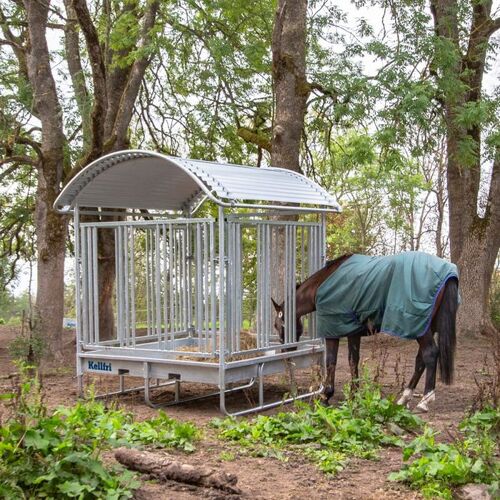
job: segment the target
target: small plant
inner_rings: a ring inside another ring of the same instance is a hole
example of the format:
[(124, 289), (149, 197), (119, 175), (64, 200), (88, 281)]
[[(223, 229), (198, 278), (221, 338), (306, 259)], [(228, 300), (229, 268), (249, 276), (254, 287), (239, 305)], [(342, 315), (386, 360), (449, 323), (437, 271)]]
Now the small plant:
[(175, 447), (186, 452), (191, 452), (195, 450), (193, 442), (200, 438), (200, 433), (196, 426), (190, 422), (179, 422), (171, 418), (161, 410), (157, 418), (135, 423), (130, 423), (123, 427), (125, 442), (143, 444), (152, 444), (159, 447)]
[(418, 428), (421, 424), (420, 419), (412, 414), (405, 408), (381, 396), (380, 389), (365, 376), (358, 391), (353, 393), (347, 388), (345, 389), (346, 399), (338, 408), (325, 407), (318, 402), (313, 405), (297, 404), (295, 412), (284, 412), (271, 416), (259, 416), (253, 420), (215, 419), (212, 424), (219, 429), (219, 437), (234, 441), (245, 447), (255, 448), (264, 447), (268, 450), (279, 450), (285, 448), (301, 451), (314, 462), (325, 472), (334, 474), (344, 467), (351, 455), (371, 459), (376, 457), (380, 447), (389, 445), (400, 446), (404, 444), (401, 438), (396, 436), (389, 431), (390, 426), (406, 429)]
[(219, 460), (222, 461), (233, 461), (236, 459), (236, 455), (234, 453), (227, 451), (222, 451), (219, 455)]
[(200, 434), (193, 424), (177, 422), (161, 412), (157, 418), (136, 423), (131, 415), (113, 407), (107, 408), (103, 403), (94, 401), (79, 402), (71, 408), (61, 407), (50, 414), (43, 402), (42, 391), (37, 377), (27, 378), (28, 369), (21, 365), (21, 381), (12, 393), (0, 394), (0, 398), (10, 403), (11, 417), (0, 427), (0, 498), (63, 498), (76, 497), (84, 499), (97, 498), (130, 498), (139, 484), (132, 473), (120, 467), (105, 467), (101, 459), (102, 452), (118, 445), (151, 444), (158, 446), (172, 446), (188, 451), (194, 450), (193, 442)]
[(438, 433), (426, 427), (423, 434), (415, 439), (403, 449), (403, 460), (407, 461), (412, 458), (412, 462), (405, 465), (401, 471), (389, 475), (390, 480), (405, 482), (415, 489), (419, 489), (425, 497), (440, 497), (448, 499), (452, 499), (452, 488), (469, 483), (488, 483), (494, 496), (499, 492), (500, 465), (497, 459), (499, 450), (498, 445), (500, 434), (500, 410), (488, 408), (474, 414), (462, 421), (459, 426), (462, 436), (450, 444), (435, 441)]
[(43, 338), (32, 326), (32, 321), (27, 319), (24, 309), (22, 312), (21, 325), (21, 330), (19, 333), (8, 345), (9, 354), (12, 359), (18, 362), (30, 365), (39, 365), (40, 361), (46, 350), (46, 345)]

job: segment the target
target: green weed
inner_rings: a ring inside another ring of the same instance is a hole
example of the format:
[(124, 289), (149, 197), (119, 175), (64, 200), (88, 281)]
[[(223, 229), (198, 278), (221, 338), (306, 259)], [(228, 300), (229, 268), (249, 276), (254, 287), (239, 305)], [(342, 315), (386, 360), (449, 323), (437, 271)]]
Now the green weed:
[(97, 498), (116, 499), (130, 498), (139, 484), (134, 474), (120, 467), (106, 467), (101, 460), (102, 452), (118, 445), (146, 444), (161, 447), (176, 447), (188, 452), (194, 450), (193, 441), (199, 438), (199, 432), (193, 424), (176, 422), (161, 411), (156, 418), (134, 423), (132, 415), (114, 407), (107, 408), (103, 403), (92, 400), (78, 403), (70, 408), (62, 407), (49, 413), (42, 399), (42, 392), (37, 378), (30, 379), (25, 377), (13, 393), (1, 394), (0, 399), (10, 402), (13, 415), (0, 428), (0, 498), (76, 498), (86, 499)]
[(352, 394), (346, 389), (346, 399), (338, 408), (324, 407), (318, 402), (312, 405), (297, 404), (295, 412), (284, 412), (271, 416), (259, 416), (252, 420), (216, 419), (211, 423), (219, 429), (219, 437), (238, 442), (241, 446), (255, 448), (263, 445), (268, 449), (292, 449), (301, 451), (314, 462), (325, 472), (334, 474), (344, 467), (350, 456), (374, 459), (381, 446), (403, 446), (404, 442), (388, 430), (390, 426), (406, 429), (414, 429), (421, 426), (421, 420), (412, 414), (405, 408), (396, 404), (393, 400), (382, 397), (379, 387), (364, 377), (359, 390)]
[(487, 408), (464, 419), (459, 426), (462, 435), (449, 444), (436, 441), (438, 433), (427, 427), (422, 435), (416, 438), (403, 449), (403, 458), (406, 462), (413, 458), (412, 462), (405, 464), (402, 470), (389, 476), (390, 480), (405, 482), (415, 489), (419, 489), (425, 497), (440, 497), (448, 499), (452, 499), (452, 488), (471, 483), (482, 483), (489, 484), (491, 492), (495, 495), (499, 493), (500, 464), (498, 460), (500, 431), (500, 410), (492, 408)]

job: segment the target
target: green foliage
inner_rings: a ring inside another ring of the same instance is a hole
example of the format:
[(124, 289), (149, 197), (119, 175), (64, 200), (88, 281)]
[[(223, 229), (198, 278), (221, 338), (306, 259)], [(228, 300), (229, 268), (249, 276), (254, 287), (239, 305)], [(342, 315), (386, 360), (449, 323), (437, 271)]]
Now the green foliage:
[(192, 423), (180, 423), (161, 412), (156, 418), (137, 423), (133, 421), (132, 415), (113, 407), (107, 408), (103, 403), (94, 401), (79, 402), (72, 408), (61, 407), (49, 414), (43, 402), (41, 389), (37, 378), (28, 379), (26, 373), (16, 392), (0, 395), (0, 398), (11, 402), (12, 416), (0, 429), (0, 498), (68, 498), (77, 497), (83, 499), (100, 498), (115, 499), (130, 498), (139, 484), (134, 475), (120, 467), (108, 467), (103, 464), (101, 457), (103, 451), (118, 445), (150, 444), (161, 447), (169, 446), (192, 452), (194, 448), (193, 441), (199, 438), (199, 433)]
[(298, 404), (295, 412), (282, 412), (272, 416), (259, 416), (252, 420), (216, 419), (212, 422), (219, 430), (219, 437), (234, 441), (245, 447), (288, 448), (300, 449), (326, 473), (335, 474), (345, 466), (350, 456), (374, 459), (380, 446), (403, 446), (403, 441), (388, 430), (392, 426), (408, 429), (418, 428), (421, 424), (420, 419), (412, 414), (405, 408), (382, 396), (379, 387), (370, 382), (365, 377), (359, 390), (352, 394), (346, 389), (346, 400), (337, 408), (325, 407), (319, 401), (312, 405)]
[(160, 411), (158, 417), (141, 422), (131, 423), (125, 426), (125, 441), (130, 443), (145, 444), (152, 444), (156, 446), (162, 446), (175, 447), (186, 452), (191, 452), (195, 450), (193, 442), (200, 438), (200, 433), (196, 426), (190, 422), (179, 422)]
[(482, 483), (491, 484), (490, 488), (493, 494), (498, 494), (499, 490), (500, 464), (497, 459), (499, 450), (498, 444), (500, 437), (500, 409), (490, 407), (478, 412), (463, 420), (459, 426), (462, 436), (450, 444), (435, 441), (438, 433), (426, 426), (423, 434), (415, 439), (403, 449), (403, 458), (406, 462), (413, 457), (412, 462), (405, 465), (401, 471), (390, 475), (390, 480), (406, 482), (413, 488), (421, 490), (424, 496), (429, 498), (433, 497), (452, 498), (452, 488), (458, 486), (469, 483)]
[(26, 362), (32, 364), (38, 365), (46, 349), (46, 344), (43, 338), (35, 332), (29, 331), (26, 333), (17, 335), (8, 345), (9, 355), (15, 361)]
[(17, 296), (12, 293), (6, 288), (0, 290), (0, 316), (4, 319), (6, 324), (13, 325), (20, 325), (23, 317), (23, 312), (30, 311), (30, 300), (29, 293), (27, 292)]

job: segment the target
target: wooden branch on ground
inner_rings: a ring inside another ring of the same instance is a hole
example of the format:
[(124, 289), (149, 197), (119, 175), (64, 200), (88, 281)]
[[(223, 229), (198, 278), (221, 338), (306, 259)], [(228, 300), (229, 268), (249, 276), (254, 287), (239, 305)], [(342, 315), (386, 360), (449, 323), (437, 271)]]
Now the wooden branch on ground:
[(236, 487), (237, 479), (235, 475), (201, 466), (195, 466), (188, 464), (182, 463), (174, 459), (163, 454), (125, 448), (118, 448), (114, 453), (116, 460), (129, 469), (150, 475), (156, 479), (163, 481), (172, 480), (193, 485), (218, 489), (227, 492), (234, 494), (240, 494), (241, 490)]

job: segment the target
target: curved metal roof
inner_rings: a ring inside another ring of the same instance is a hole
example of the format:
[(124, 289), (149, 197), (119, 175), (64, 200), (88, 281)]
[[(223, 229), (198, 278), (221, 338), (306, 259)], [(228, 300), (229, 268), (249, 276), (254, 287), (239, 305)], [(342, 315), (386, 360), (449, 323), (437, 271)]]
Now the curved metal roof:
[(316, 183), (302, 175), (287, 169), (271, 167), (260, 168), (170, 157), (156, 152), (130, 150), (108, 154), (88, 165), (66, 185), (54, 204), (54, 208), (60, 212), (68, 212), (77, 205), (83, 207), (176, 210), (183, 210), (193, 206), (202, 196), (206, 196), (219, 205), (239, 207), (253, 205), (263, 208), (273, 206), (271, 202), (291, 204), (295, 207), (316, 207), (330, 211), (339, 211), (340, 207), (334, 198)]

